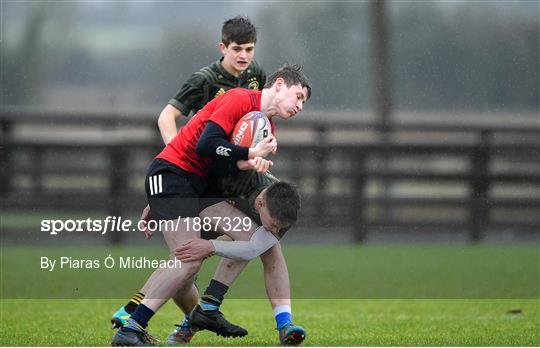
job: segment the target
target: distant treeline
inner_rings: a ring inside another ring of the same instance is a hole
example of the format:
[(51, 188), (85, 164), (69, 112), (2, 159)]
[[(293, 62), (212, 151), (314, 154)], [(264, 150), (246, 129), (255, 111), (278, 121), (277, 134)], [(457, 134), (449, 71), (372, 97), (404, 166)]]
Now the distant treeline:
[[(388, 25), (394, 108), (406, 110), (477, 110), (483, 111), (518, 110), (537, 110), (539, 106), (539, 4), (535, 2), (465, 2), (461, 3), (401, 2), (388, 2)], [(139, 105), (161, 105), (167, 101), (194, 70), (220, 58), (217, 46), (219, 23), (212, 25), (212, 29), (179, 21), (169, 28), (144, 29), (138, 18), (133, 18), (131, 26), (124, 21), (116, 26), (111, 15), (104, 19), (89, 17), (77, 10), (77, 3), (70, 6), (33, 6), (15, 43), (11, 40), (2, 47), (2, 105), (21, 104), (42, 105), (51, 88), (72, 90), (82, 87), (95, 87), (103, 92), (104, 104), (114, 91), (132, 92), (133, 102)], [(289, 3), (268, 3), (251, 10), (250, 16), (259, 29), (256, 58), (270, 71), (287, 62), (302, 63), (311, 78), (314, 92), (311, 104), (315, 108), (370, 109), (372, 71), (369, 2), (356, 3), (344, 2)], [(121, 40), (121, 32), (141, 33), (132, 42), (125, 40), (116, 45), (99, 47), (101, 41), (117, 37)], [(71, 33), (82, 17), (86, 23), (96, 20), (81, 39), (73, 39)], [(4, 36), (12, 32), (7, 26)], [(166, 3), (155, 3), (163, 9)]]

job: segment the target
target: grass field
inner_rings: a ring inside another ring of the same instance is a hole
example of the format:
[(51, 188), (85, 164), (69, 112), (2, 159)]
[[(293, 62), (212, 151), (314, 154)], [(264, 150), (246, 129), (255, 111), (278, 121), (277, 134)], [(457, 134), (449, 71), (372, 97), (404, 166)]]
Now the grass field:
[[(534, 300), (298, 300), (294, 301), (295, 321), (309, 330), (305, 345), (326, 346), (440, 346), (539, 346), (539, 302)], [(1, 346), (100, 346), (109, 345), (112, 334), (107, 321), (112, 311), (122, 302), (115, 300), (2, 300)], [(198, 333), (191, 344), (198, 346), (267, 346), (278, 345), (277, 334), (272, 330), (274, 323), (267, 300), (228, 300), (222, 308), (231, 321), (243, 324), (249, 331), (249, 336), (239, 339), (224, 339), (207, 332)], [(168, 303), (151, 323), (150, 331), (164, 340), (173, 328), (172, 324), (179, 320), (178, 311), (172, 303)], [(522, 309), (522, 314), (507, 314), (508, 309)]]
[[(294, 297), (293, 302), (294, 321), (307, 329), (309, 335), (304, 345), (315, 346), (440, 346), (540, 346), (540, 255), (537, 245), (504, 245), (470, 246), (417, 245), (413, 246), (285, 246), (284, 250), (289, 264)], [(62, 248), (2, 247), (1, 272), (0, 346), (104, 346), (109, 344), (112, 334), (108, 321), (111, 315), (141, 284), (150, 270), (89, 270), (85, 269), (48, 271), (39, 269), (39, 257), (44, 256), (52, 258), (63, 256), (100, 259), (108, 255), (131, 255), (164, 256), (161, 248), (117, 248), (104, 250), (93, 247), (70, 249)], [(244, 325), (250, 333), (243, 339), (224, 339), (207, 332), (198, 333), (192, 344), (196, 346), (219, 346), (228, 345), (270, 346), (278, 344), (272, 313), (268, 302), (264, 297), (264, 288), (259, 262), (254, 262), (239, 279), (222, 307), (231, 321)], [(181, 316), (171, 301), (152, 320), (149, 331), (164, 340)], [(205, 287), (217, 260), (210, 259), (199, 279), (199, 284)]]

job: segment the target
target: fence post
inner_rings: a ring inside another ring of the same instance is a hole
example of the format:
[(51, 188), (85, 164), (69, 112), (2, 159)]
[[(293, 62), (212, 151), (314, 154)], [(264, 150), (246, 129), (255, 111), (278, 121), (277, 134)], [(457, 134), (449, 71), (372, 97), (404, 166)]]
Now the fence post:
[(327, 128), (321, 125), (317, 127), (319, 145), (316, 150), (315, 157), (316, 162), (319, 169), (317, 173), (317, 177), (316, 192), (318, 195), (315, 208), (316, 216), (325, 216), (326, 212), (326, 202), (324, 198), (325, 193), (324, 192), (326, 183), (327, 171), (327, 164), (326, 164), (328, 148), (327, 147), (326, 134)]
[(480, 136), (480, 142), (477, 148), (474, 149), (471, 155), (471, 166), (472, 172), (470, 210), (470, 242), (475, 243), (480, 242), (483, 237), (489, 216), (489, 208), (488, 199), (490, 186), (489, 171), (490, 154), (489, 149), (491, 138), (491, 133), (486, 130), (482, 130)]
[(37, 146), (33, 146), (31, 152), (32, 160), (32, 164), (31, 175), (32, 179), (33, 191), (37, 194), (41, 194), (43, 191), (43, 148)]
[(368, 227), (364, 220), (364, 211), (365, 203), (367, 198), (364, 189), (366, 180), (365, 169), (365, 156), (360, 149), (356, 148), (351, 154), (351, 158), (355, 158), (353, 177), (353, 194), (350, 215), (354, 233), (354, 241), (358, 243), (363, 243), (366, 239), (368, 231), (369, 233)]
[[(114, 146), (108, 149), (110, 161), (109, 166), (109, 204), (108, 209), (110, 216), (116, 217), (120, 217), (122, 213), (122, 202), (121, 200), (126, 187), (126, 183), (128, 179), (126, 167), (127, 166), (126, 157), (122, 148), (112, 145)], [(110, 244), (121, 244), (123, 237), (122, 233), (116, 229), (110, 232), (109, 237)]]
[(11, 121), (7, 118), (2, 118), (0, 121), (0, 131), (2, 142), (0, 148), (0, 195), (6, 197), (8, 196), (10, 188), (11, 180), (11, 176), (10, 157), (12, 154), (13, 147), (9, 143), (11, 140)]

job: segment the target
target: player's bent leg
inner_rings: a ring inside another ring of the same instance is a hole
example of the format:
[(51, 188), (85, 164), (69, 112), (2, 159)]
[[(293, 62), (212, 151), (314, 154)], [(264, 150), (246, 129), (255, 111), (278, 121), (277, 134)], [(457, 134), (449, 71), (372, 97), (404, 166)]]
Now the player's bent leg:
[[(130, 317), (126, 323), (113, 337), (112, 344), (117, 346), (148, 345), (152, 345), (151, 336), (145, 331), (149, 321), (152, 317), (166, 301), (174, 296), (177, 291), (183, 287), (190, 286), (193, 282), (194, 277), (200, 268), (201, 261), (182, 263), (181, 268), (164, 268), (162, 272), (157, 275), (151, 285), (149, 286), (148, 293), (137, 309)], [(186, 241), (192, 238), (196, 238), (200, 236), (199, 230), (185, 227), (190, 225), (189, 217), (185, 224), (181, 223), (168, 225), (163, 230), (163, 234), (171, 253), (171, 258), (174, 259), (174, 249)]]
[[(213, 277), (213, 279), (222, 283), (230, 287), (234, 282), (247, 265), (249, 261), (239, 261), (221, 257)], [(232, 239), (228, 236), (224, 235), (217, 239), (222, 240), (227, 240), (232, 241)]]
[(292, 316), (290, 294), (290, 281), (286, 262), (282, 252), (280, 244), (278, 243), (261, 255), (261, 260), (263, 264), (265, 282), (267, 294), (273, 309), (276, 322), (276, 328), (279, 333), (279, 340), (282, 345), (293, 346), (300, 345), (304, 340), (306, 336), (306, 332), (303, 328), (292, 323)]
[[(226, 337), (239, 337), (247, 335), (247, 330), (226, 320), (222, 313), (218, 310), (225, 293), (228, 289), (228, 284), (232, 283), (243, 269), (247, 263), (236, 263), (231, 260), (222, 261), (216, 272), (220, 276), (212, 281), (201, 301), (201, 305), (195, 307), (190, 316), (190, 322), (193, 327), (197, 329), (206, 329), (216, 333), (218, 335)], [(254, 232), (258, 226), (252, 223), (251, 228), (243, 229), (234, 229), (225, 222), (223, 218), (228, 217), (232, 219), (237, 218), (241, 219), (247, 216), (226, 202), (220, 202), (205, 209), (200, 214), (201, 218), (208, 217), (215, 221), (220, 221), (214, 226), (215, 230), (226, 235), (234, 240), (248, 240)], [(220, 294), (213, 294), (212, 290), (214, 284), (220, 284), (216, 291)], [(227, 269), (227, 265), (238, 265), (233, 269)]]
[[(205, 293), (206, 296), (211, 296), (213, 300), (218, 300), (217, 307), (215, 310), (205, 310), (200, 306), (196, 307), (190, 316), (190, 323), (197, 327), (203, 327), (220, 335), (226, 337), (239, 337), (247, 335), (248, 331), (239, 326), (232, 324), (225, 320), (224, 316), (219, 310), (219, 305), (223, 299), (218, 297), (217, 299), (211, 295), (210, 286)], [(231, 285), (248, 263), (245, 261), (236, 261), (224, 258), (222, 258), (219, 263), (213, 278), (212, 282), (216, 281), (227, 286)], [(204, 296), (202, 302), (204, 301)]]
[(197, 286), (193, 283), (183, 287), (176, 292), (172, 299), (180, 310), (185, 314), (189, 314), (198, 303), (199, 301), (199, 292)]
[[(227, 337), (238, 337), (247, 335), (247, 331), (241, 327), (227, 322), (219, 310), (219, 306), (223, 298), (219, 296), (212, 295), (211, 286), (205, 291), (205, 296), (210, 296), (213, 301), (219, 301), (219, 303), (214, 302), (217, 308), (213, 310), (203, 310), (202, 306), (197, 306), (190, 317), (191, 324), (201, 326), (218, 334)], [(247, 262), (230, 260), (223, 257), (220, 261), (212, 282), (218, 282), (225, 285), (228, 288), (242, 271), (247, 264)], [(204, 305), (205, 298), (204, 296), (200, 304)], [(207, 327), (208, 323), (211, 323), (213, 327)]]
[(213, 279), (222, 283), (230, 287), (234, 282), (247, 265), (249, 261), (239, 261), (226, 258), (222, 257), (219, 262), (214, 275)]
[[(174, 297), (178, 290), (184, 288), (189, 288), (193, 282), (194, 277), (201, 267), (202, 261), (195, 261), (191, 262), (182, 262), (181, 268), (164, 268), (162, 272), (156, 276), (148, 290), (148, 293), (141, 303), (151, 309), (155, 312), (169, 299)], [(190, 239), (200, 237), (200, 231), (194, 227), (196, 224), (192, 223), (192, 218), (179, 218), (180, 222), (176, 221), (172, 224), (164, 224), (163, 235), (171, 253), (171, 259), (175, 259), (174, 250), (182, 244)]]
[[(126, 323), (121, 329), (117, 331), (112, 340), (112, 345), (119, 346), (129, 346), (154, 345), (157, 341), (153, 336), (149, 335), (146, 329), (148, 322), (157, 311), (161, 305), (167, 301), (163, 297), (166, 292), (157, 292), (152, 286), (149, 292), (149, 298), (145, 298), (134, 314), (130, 316)], [(181, 278), (173, 279), (173, 282), (169, 282), (166, 286), (173, 286), (175, 280), (182, 279), (185, 283), (193, 282), (193, 276), (186, 278)], [(156, 279), (157, 283), (162, 280)]]
[[(140, 290), (130, 301), (127, 305), (121, 307), (113, 314), (111, 319), (112, 329), (117, 329), (122, 327), (126, 322), (130, 315), (136, 310), (136, 306), (141, 302), (157, 275), (161, 273), (163, 269), (159, 268), (154, 271)], [(182, 289), (179, 290), (173, 299), (177, 305), (187, 316), (198, 303), (198, 289), (193, 285), (189, 285), (188, 290)], [(131, 311), (126, 310), (128, 305), (134, 305)]]
[(129, 317), (136, 309), (143, 299), (149, 288), (152, 283), (157, 275), (163, 271), (159, 268), (152, 273), (138, 293), (133, 296), (127, 304), (121, 307), (113, 314), (111, 319), (112, 329), (121, 328), (126, 322)]
[(263, 264), (265, 284), (267, 295), (273, 308), (274, 308), (280, 305), (290, 305), (290, 283), (288, 270), (286, 262), (282, 252), (280, 243), (277, 243), (272, 247), (261, 255), (260, 257)]

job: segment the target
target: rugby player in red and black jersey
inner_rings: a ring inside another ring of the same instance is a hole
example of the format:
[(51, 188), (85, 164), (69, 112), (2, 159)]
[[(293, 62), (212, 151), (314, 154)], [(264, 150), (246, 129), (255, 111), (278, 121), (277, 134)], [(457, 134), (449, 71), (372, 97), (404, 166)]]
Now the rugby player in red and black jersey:
[[(199, 110), (209, 101), (230, 89), (240, 87), (257, 91), (266, 83), (266, 74), (259, 64), (253, 60), (257, 38), (256, 28), (247, 17), (237, 16), (225, 21), (222, 28), (222, 42), (218, 45), (222, 54), (221, 59), (195, 72), (184, 84), (161, 112), (158, 120), (158, 124), (164, 143), (168, 144), (177, 134), (176, 119), (182, 116), (187, 116)], [(304, 329), (292, 323), (292, 315), (290, 289), (287, 266), (279, 242), (260, 256), (262, 262), (267, 295), (271, 304), (282, 344), (300, 344), (304, 336), (297, 333), (305, 333)], [(213, 185), (204, 193), (216, 197), (220, 194), (225, 198), (232, 198), (252, 196), (273, 183), (266, 173), (253, 172), (253, 175), (238, 175), (232, 174), (227, 177), (227, 185), (221, 185), (222, 178), (211, 175)], [(248, 262), (222, 258), (219, 263), (214, 275), (201, 300), (201, 308), (218, 310), (229, 288), (245, 267)], [(189, 314), (199, 301), (199, 294), (196, 285), (189, 290), (173, 298), (178, 307), (185, 313), (185, 317), (167, 339), (168, 345), (182, 345), (189, 343), (195, 333), (189, 322)], [(111, 320), (114, 327), (121, 327), (145, 296), (152, 281), (152, 277), (160, 272), (158, 268), (141, 289), (125, 305), (115, 312)], [(245, 199), (251, 204), (239, 204), (238, 208), (253, 219), (252, 199)], [(227, 216), (228, 207), (223, 207), (221, 211), (216, 211), (217, 204), (208, 216)], [(143, 212), (143, 220), (148, 216), (149, 206)], [(241, 183), (243, 190), (234, 189), (236, 183)], [(223, 193), (223, 187), (233, 187), (233, 189)], [(290, 341), (295, 335), (297, 340)], [(201, 213), (206, 213), (210, 209), (206, 209)]]
[[(272, 74), (261, 92), (241, 89), (233, 89), (216, 98), (199, 111), (155, 159), (150, 166), (145, 185), (152, 218), (160, 220), (173, 220), (174, 224), (164, 224), (163, 234), (172, 255), (175, 249), (191, 239), (200, 237), (200, 227), (193, 223), (193, 218), (200, 216), (200, 199), (206, 188), (211, 164), (216, 159), (225, 160), (235, 164), (242, 170), (255, 170), (264, 172), (272, 163), (263, 158), (276, 151), (277, 142), (273, 134), (252, 148), (245, 148), (233, 145), (229, 141), (233, 128), (243, 115), (251, 111), (261, 111), (271, 119), (276, 116), (286, 120), (302, 110), (304, 102), (310, 97), (311, 89), (300, 67), (287, 65)], [(184, 262), (181, 269), (167, 268), (155, 276), (145, 297), (123, 327), (113, 336), (112, 345), (143, 345), (152, 343), (146, 330), (149, 320), (165, 302), (179, 291), (191, 289), (194, 278), (200, 268), (202, 260)], [(252, 231), (250, 246), (259, 246), (258, 255), (270, 248), (269, 239), (275, 244), (278, 240), (274, 237), (284, 225), (271, 216), (261, 214), (262, 227)], [(212, 320), (221, 322), (220, 327), (203, 327), (228, 336), (239, 336), (238, 332), (229, 333), (221, 331), (224, 323), (235, 329), (233, 325), (228, 323), (217, 310)], [(213, 244), (216, 253), (225, 257), (235, 257), (217, 244)], [(236, 236), (223, 231), (234, 240)], [(230, 210), (231, 214), (240, 213)], [(235, 240), (228, 243), (240, 243)]]

